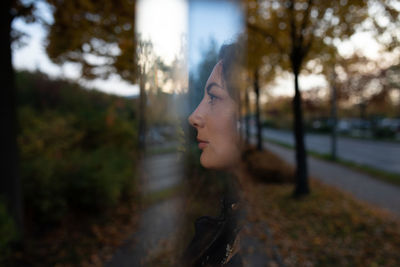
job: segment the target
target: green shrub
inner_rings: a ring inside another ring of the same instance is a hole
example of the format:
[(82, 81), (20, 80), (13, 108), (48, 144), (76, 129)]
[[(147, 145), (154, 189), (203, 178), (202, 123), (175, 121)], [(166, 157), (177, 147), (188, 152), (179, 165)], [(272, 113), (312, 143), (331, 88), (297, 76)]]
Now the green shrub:
[(39, 223), (56, 222), (69, 212), (92, 211), (97, 211), (114, 206), (123, 198), (132, 196), (134, 191), (135, 163), (137, 131), (132, 100), (128, 100), (81, 88), (78, 85), (63, 81), (51, 80), (42, 75), (23, 72), (17, 75), (17, 83), (19, 87), (19, 112), (20, 132), (18, 138), (21, 156), (21, 169), (25, 206), (35, 221)]
[[(20, 114), (20, 119), (24, 122), (19, 140), (22, 160), (21, 169), (23, 179), (25, 199), (28, 207), (32, 209), (35, 216), (41, 221), (57, 221), (70, 210), (86, 210), (106, 208), (115, 205), (121, 197), (131, 194), (133, 189), (134, 167), (135, 132), (133, 127), (123, 120), (117, 122), (111, 127), (107, 127), (97, 120), (97, 125), (90, 125), (92, 129), (96, 128), (95, 136), (91, 138), (88, 130), (89, 126), (77, 128), (79, 120), (72, 116), (61, 116), (50, 112), (38, 113), (29, 108), (22, 108)], [(91, 144), (87, 145), (85, 141), (91, 139)]]
[(10, 252), (10, 244), (17, 239), (17, 231), (13, 220), (10, 215), (9, 215), (3, 202), (1, 200), (0, 202), (0, 262), (6, 258)]
[(113, 148), (108, 147), (104, 147), (88, 153), (80, 151), (76, 151), (70, 158), (65, 177), (64, 177), (68, 184), (65, 193), (69, 203), (76, 209), (91, 210), (98, 210), (105, 207), (114, 206), (122, 197), (126, 197), (133, 191), (133, 187), (135, 174), (134, 164), (132, 158), (128, 151), (119, 151)]

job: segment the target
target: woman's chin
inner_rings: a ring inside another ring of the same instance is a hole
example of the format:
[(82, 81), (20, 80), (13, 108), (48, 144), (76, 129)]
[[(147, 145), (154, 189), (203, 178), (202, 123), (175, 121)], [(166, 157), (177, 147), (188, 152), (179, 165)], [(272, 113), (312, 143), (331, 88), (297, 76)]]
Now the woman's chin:
[(200, 157), (200, 163), (203, 167), (207, 169), (211, 169), (212, 168), (212, 164), (210, 164), (209, 160), (208, 160), (206, 155), (204, 155), (204, 151), (203, 151)]
[(218, 160), (212, 159), (212, 157), (210, 157), (206, 151), (203, 151), (200, 157), (200, 162), (203, 167), (207, 169), (213, 169), (218, 170), (222, 168), (219, 168)]
[[(225, 160), (230, 157), (225, 158), (221, 157), (215, 158), (211, 158), (204, 150), (200, 157), (200, 163), (204, 168), (209, 169), (215, 170), (228, 171), (234, 167), (235, 165), (233, 162), (233, 160)], [(221, 159), (224, 159), (222, 162)]]

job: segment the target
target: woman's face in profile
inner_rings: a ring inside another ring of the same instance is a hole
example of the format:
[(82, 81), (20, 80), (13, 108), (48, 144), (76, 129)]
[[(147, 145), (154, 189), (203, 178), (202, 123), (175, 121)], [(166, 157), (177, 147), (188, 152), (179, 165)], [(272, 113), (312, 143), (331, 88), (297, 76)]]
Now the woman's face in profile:
[(212, 169), (227, 170), (234, 168), (238, 162), (240, 157), (239, 140), (239, 134), (237, 130), (238, 111), (238, 107), (236, 103), (230, 95), (226, 87), (222, 74), (222, 62), (220, 61), (215, 66), (206, 84), (204, 91), (204, 97), (194, 112), (190, 115), (189, 120), (190, 124), (198, 130), (197, 139), (199, 147), (202, 151), (200, 161), (203, 167)]

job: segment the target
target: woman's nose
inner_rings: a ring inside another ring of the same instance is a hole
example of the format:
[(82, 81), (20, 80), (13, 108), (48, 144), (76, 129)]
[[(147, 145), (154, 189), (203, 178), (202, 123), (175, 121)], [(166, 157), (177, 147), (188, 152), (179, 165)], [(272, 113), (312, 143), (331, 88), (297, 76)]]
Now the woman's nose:
[(204, 126), (204, 119), (200, 111), (200, 104), (193, 113), (189, 116), (188, 120), (191, 125), (196, 128), (200, 128)]

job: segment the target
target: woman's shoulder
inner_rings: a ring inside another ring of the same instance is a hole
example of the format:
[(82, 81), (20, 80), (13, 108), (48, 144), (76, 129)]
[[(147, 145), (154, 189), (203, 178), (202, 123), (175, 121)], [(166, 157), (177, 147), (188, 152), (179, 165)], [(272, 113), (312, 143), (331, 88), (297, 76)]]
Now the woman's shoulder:
[(236, 255), (237, 249), (237, 237), (241, 227), (239, 222), (240, 212), (239, 208), (240, 204), (237, 199), (233, 199), (225, 196), (222, 201), (221, 213), (218, 217), (202, 216), (195, 220), (195, 234), (186, 251), (184, 256), (184, 260), (188, 266), (242, 266), (240, 265), (232, 265), (230, 263), (241, 262), (240, 256)]

